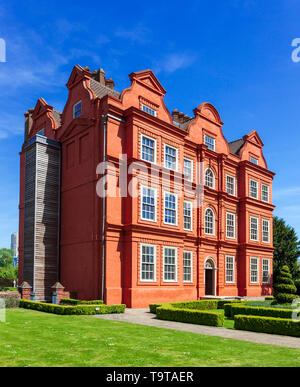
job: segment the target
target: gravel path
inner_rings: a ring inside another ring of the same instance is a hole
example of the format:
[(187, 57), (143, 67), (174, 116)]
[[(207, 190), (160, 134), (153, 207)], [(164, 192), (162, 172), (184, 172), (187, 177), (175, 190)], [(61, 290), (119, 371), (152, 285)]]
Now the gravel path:
[(125, 314), (100, 315), (94, 316), (97, 318), (124, 322), (169, 329), (173, 330), (184, 331), (205, 335), (246, 341), (263, 344), (269, 344), (273, 345), (300, 349), (300, 338), (251, 332), (245, 331), (241, 331), (224, 328), (199, 325), (176, 322), (160, 320), (156, 319), (156, 315), (149, 313), (149, 309), (126, 309)]

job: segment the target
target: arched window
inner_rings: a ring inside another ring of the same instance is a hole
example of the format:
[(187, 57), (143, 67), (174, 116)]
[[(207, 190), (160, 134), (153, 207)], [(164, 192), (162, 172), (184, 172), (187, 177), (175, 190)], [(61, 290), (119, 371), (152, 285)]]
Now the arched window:
[(213, 189), (215, 188), (215, 177), (214, 173), (211, 168), (208, 168), (205, 173), (205, 185)]
[(205, 234), (212, 235), (214, 235), (215, 231), (215, 218), (213, 210), (210, 208), (208, 208), (205, 212)]

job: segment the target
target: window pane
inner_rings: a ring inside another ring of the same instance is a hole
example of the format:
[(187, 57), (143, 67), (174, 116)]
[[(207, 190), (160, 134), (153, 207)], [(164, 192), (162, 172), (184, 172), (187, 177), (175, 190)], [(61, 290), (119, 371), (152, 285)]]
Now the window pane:
[(228, 238), (235, 238), (235, 215), (230, 213), (227, 213), (226, 216), (226, 234)]
[(226, 181), (226, 192), (231, 195), (235, 195), (235, 178), (231, 176), (228, 176), (227, 174)]
[(234, 281), (234, 257), (230, 256), (227, 256), (226, 259), (226, 282), (229, 283), (233, 283)]
[(147, 113), (155, 117), (156, 117), (156, 110), (153, 109), (145, 105), (142, 105), (142, 110)]
[(208, 234), (213, 235), (214, 233), (214, 214), (212, 210), (211, 209), (207, 209), (205, 213), (205, 233)]
[(193, 166), (192, 160), (186, 159), (184, 159), (184, 177), (191, 181), (192, 179), (192, 164)]
[(177, 269), (176, 264), (176, 249), (174, 248), (164, 248), (164, 280), (167, 281), (176, 281), (176, 273)]
[(262, 187), (262, 201), (267, 202), (269, 202), (269, 186), (263, 184)]
[(188, 230), (192, 230), (192, 203), (187, 201), (184, 201), (184, 229)]
[(80, 102), (76, 104), (75, 103), (73, 110), (73, 117), (76, 118), (80, 117), (81, 115), (82, 107), (82, 103)]
[(267, 220), (263, 220), (262, 223), (262, 230), (263, 242), (264, 242), (268, 243), (270, 240), (270, 222)]
[(209, 136), (205, 135), (205, 145), (208, 146), (208, 147), (210, 150), (215, 151), (215, 139)]
[(165, 223), (169, 224), (176, 225), (177, 221), (177, 209), (176, 196), (173, 194), (166, 193), (165, 196), (165, 204), (164, 219)]
[(270, 269), (269, 260), (267, 259), (263, 259), (263, 266), (262, 279), (263, 283), (269, 283), (270, 281)]
[(256, 258), (251, 258), (251, 265), (250, 269), (251, 273), (251, 282), (253, 283), (257, 283), (258, 281), (258, 259)]
[(155, 279), (155, 259), (154, 255), (155, 253), (154, 249), (155, 250), (154, 246), (147, 245), (143, 245), (142, 247), (141, 260), (141, 280), (145, 280), (154, 281)]
[(148, 220), (155, 221), (156, 211), (155, 206), (156, 208), (155, 191), (155, 190), (150, 188), (144, 187), (142, 187), (142, 219), (144, 220)]
[(142, 139), (142, 159), (149, 162), (154, 162), (155, 160), (155, 140), (153, 140), (143, 136)]
[(250, 197), (257, 199), (258, 197), (258, 183), (256, 181), (250, 180)]
[(251, 240), (257, 241), (258, 239), (258, 218), (255, 218), (251, 217), (250, 222), (250, 236)]
[(184, 282), (192, 282), (192, 252), (184, 252), (183, 259), (183, 270)]
[(165, 167), (172, 170), (176, 170), (177, 164), (177, 150), (168, 146), (166, 146), (165, 149)]
[(205, 185), (211, 188), (214, 188), (215, 186), (215, 177), (213, 171), (209, 168), (208, 168), (205, 173)]

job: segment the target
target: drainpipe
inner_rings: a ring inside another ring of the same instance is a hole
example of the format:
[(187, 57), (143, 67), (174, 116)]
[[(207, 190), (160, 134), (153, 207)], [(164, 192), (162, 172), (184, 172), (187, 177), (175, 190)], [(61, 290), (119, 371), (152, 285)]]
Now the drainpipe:
[[(102, 200), (102, 254), (102, 269), (101, 290), (101, 298), (104, 302), (105, 285), (104, 287), (105, 273), (106, 249), (106, 197), (103, 197)], [(105, 163), (107, 160), (106, 152), (107, 134), (107, 115), (103, 115), (102, 117), (103, 127), (103, 162)]]

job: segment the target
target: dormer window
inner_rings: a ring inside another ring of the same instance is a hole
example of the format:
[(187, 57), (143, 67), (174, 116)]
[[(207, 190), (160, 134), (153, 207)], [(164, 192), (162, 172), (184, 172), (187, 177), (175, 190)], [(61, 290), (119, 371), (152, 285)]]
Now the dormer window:
[(151, 115), (155, 117), (157, 116), (157, 111), (149, 107), (144, 104), (142, 104), (142, 111), (146, 112), (146, 113)]
[(209, 149), (213, 151), (215, 151), (215, 139), (207, 135), (205, 135), (205, 144), (208, 148)]
[(258, 159), (254, 158), (255, 157), (250, 157), (250, 162), (252, 162), (254, 164), (258, 165)]
[(73, 108), (73, 118), (77, 118), (81, 116), (82, 114), (82, 102), (80, 101), (74, 105)]

